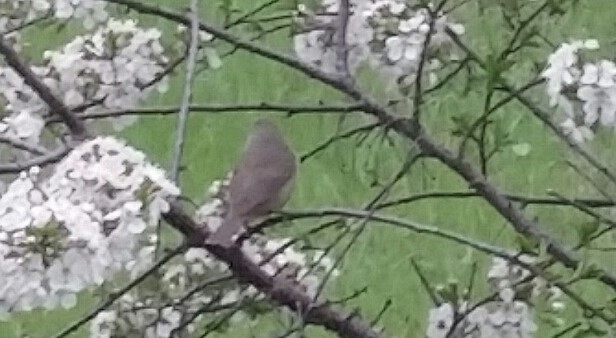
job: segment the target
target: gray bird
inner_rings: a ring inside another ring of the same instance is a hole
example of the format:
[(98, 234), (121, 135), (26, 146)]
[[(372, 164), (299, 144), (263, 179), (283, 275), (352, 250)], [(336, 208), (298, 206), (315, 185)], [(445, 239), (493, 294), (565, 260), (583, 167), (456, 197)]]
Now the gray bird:
[(259, 119), (255, 123), (251, 132), (246, 142), (244, 150), (230, 180), (228, 208), (227, 213), (221, 225), (208, 239), (207, 243), (228, 247), (233, 244), (233, 237), (250, 222), (266, 215), (283, 207), (289, 199), (294, 188), (297, 169), (297, 158), (274, 123), (266, 119)]

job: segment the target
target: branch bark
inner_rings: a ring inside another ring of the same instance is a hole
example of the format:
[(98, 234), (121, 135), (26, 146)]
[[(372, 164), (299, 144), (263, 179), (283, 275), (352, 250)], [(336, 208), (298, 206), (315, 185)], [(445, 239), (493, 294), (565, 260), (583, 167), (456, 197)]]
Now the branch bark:
[[(310, 324), (321, 325), (327, 329), (337, 333), (340, 337), (357, 338), (373, 338), (386, 337), (372, 328), (367, 322), (354, 313), (349, 313), (337, 308), (327, 301), (313, 302), (312, 298), (289, 280), (278, 276), (274, 277), (269, 275), (243, 253), (239, 247), (235, 246), (228, 249), (217, 246), (206, 245), (205, 248), (218, 259), (226, 263), (237, 278), (242, 282), (250, 284), (279, 304), (286, 306), (290, 309), (302, 315), (305, 323)], [(178, 204), (172, 202), (170, 210), (164, 217), (169, 224), (183, 234), (188, 241), (188, 245), (203, 247), (206, 239), (206, 235), (188, 214), (186, 214)]]
[(181, 163), (183, 154), (190, 103), (192, 102), (192, 90), (194, 79), (199, 40), (199, 30), (198, 26), (199, 18), (199, 0), (191, 0), (191, 25), (190, 44), (189, 46), (183, 95), (178, 117), (178, 123), (176, 131), (176, 137), (174, 147), (174, 151), (171, 172), (171, 179), (177, 184), (179, 180)]

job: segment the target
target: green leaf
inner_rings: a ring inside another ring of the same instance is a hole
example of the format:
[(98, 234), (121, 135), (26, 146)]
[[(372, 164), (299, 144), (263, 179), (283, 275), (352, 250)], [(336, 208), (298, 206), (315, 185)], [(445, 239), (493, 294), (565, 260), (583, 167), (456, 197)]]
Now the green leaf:
[(537, 254), (537, 250), (539, 246), (539, 242), (536, 240), (530, 239), (518, 234), (515, 240), (519, 247), (521, 252), (524, 253), (529, 253), (535, 255)]
[(206, 56), (207, 62), (208, 64), (211, 69), (215, 69), (219, 68), (222, 64), (222, 62), (217, 52), (212, 48), (204, 48), (205, 58)]
[(586, 246), (591, 241), (592, 237), (600, 227), (600, 223), (598, 220), (594, 220), (590, 222), (585, 222), (576, 224), (575, 227), (578, 237), (578, 244)]
[(450, 303), (455, 304), (459, 301), (460, 297), (458, 291), (458, 286), (457, 281), (449, 280), (446, 286), (437, 290), (437, 294), (446, 302)]
[(537, 256), (538, 256), (540, 260), (548, 260), (550, 255), (549, 254), (548, 249), (549, 251), (549, 247), (547, 243), (547, 242), (542, 240), (539, 244), (539, 252)]
[(609, 333), (604, 329), (597, 326), (599, 325), (589, 320), (584, 323), (584, 325), (571, 337), (580, 338), (584, 338), (591, 337), (595, 338), (600, 337), (605, 337)]
[(597, 278), (601, 275), (601, 271), (600, 270), (594, 262), (589, 262), (586, 266), (581, 277), (583, 279), (592, 279)]
[(566, 14), (566, 10), (562, 7), (562, 0), (550, 0), (546, 2), (548, 3), (549, 12), (548, 12), (550, 16), (555, 15), (561, 15)]
[(512, 146), (512, 150), (516, 156), (523, 157), (527, 156), (530, 153), (531, 149), (531, 145), (525, 142), (521, 143), (519, 143)]
[(595, 263), (586, 261), (581, 261), (572, 276), (569, 277), (567, 283), (576, 282), (574, 281), (580, 280), (597, 278), (600, 274), (600, 271)]
[(246, 28), (248, 32), (255, 33), (262, 33), (264, 30), (263, 26), (257, 21), (251, 20), (247, 22)]

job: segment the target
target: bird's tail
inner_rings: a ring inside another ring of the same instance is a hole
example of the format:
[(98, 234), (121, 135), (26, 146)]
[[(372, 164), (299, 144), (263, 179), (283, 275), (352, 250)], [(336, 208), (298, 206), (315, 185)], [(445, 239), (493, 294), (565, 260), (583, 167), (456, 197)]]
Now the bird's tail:
[(236, 216), (230, 213), (225, 217), (220, 227), (207, 239), (207, 243), (215, 245), (219, 245), (224, 247), (228, 247), (232, 246), (234, 242), (233, 237), (243, 228), (244, 224), (244, 218)]

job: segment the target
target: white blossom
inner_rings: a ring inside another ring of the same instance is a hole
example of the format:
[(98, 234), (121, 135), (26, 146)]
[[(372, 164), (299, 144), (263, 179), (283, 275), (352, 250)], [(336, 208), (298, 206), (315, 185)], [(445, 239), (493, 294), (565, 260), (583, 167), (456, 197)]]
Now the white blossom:
[(610, 88), (615, 86), (616, 84), (615, 80), (616, 76), (616, 66), (613, 61), (605, 60), (601, 60), (597, 65), (590, 63), (583, 65), (583, 74), (580, 79), (580, 83), (584, 85), (596, 85), (603, 88)]
[[(6, 193), (0, 198), (0, 266), (0, 308), (9, 309), (13, 312), (24, 311), (43, 306), (47, 308), (75, 306), (78, 292), (99, 285), (121, 271), (152, 261), (153, 250), (148, 248), (149, 242), (143, 237), (147, 231), (153, 231), (157, 225), (152, 220), (149, 201), (176, 196), (180, 191), (163, 177), (152, 178), (145, 173), (152, 172), (153, 165), (147, 162), (143, 154), (110, 137), (99, 137), (82, 144), (72, 151), (57, 165), (49, 178), (42, 178), (36, 169), (21, 173), (9, 186)], [(113, 170), (109, 169), (109, 163), (113, 163)], [(49, 246), (42, 248), (42, 241)]]
[(574, 143), (581, 144), (595, 138), (591, 127), (599, 126), (616, 127), (616, 64), (609, 60), (600, 60), (596, 62), (582, 62), (579, 54), (585, 50), (593, 50), (599, 47), (598, 41), (591, 39), (589, 40), (578, 40), (563, 44), (553, 53), (548, 57), (548, 65), (541, 75), (547, 80), (546, 92), (550, 100), (550, 105), (556, 107), (558, 111), (564, 113), (564, 119), (559, 123), (563, 131)]
[[(398, 78), (414, 79), (421, 59), (424, 42), (429, 31), (430, 15), (426, 9), (414, 9), (404, 1), (394, 0), (355, 0), (350, 2), (351, 14), (348, 20), (346, 41), (348, 48), (348, 62), (350, 73), (355, 73), (361, 64), (367, 64), (377, 71), (390, 86), (396, 86)], [(297, 17), (298, 21), (306, 20), (306, 30), (294, 35), (295, 52), (301, 60), (314, 65), (329, 73), (336, 72), (335, 34), (339, 34), (332, 28), (335, 20), (335, 15), (314, 16), (310, 11), (300, 8)], [(430, 63), (438, 57), (450, 58), (454, 56), (447, 51), (452, 41), (445, 32), (446, 27), (459, 34), (464, 34), (464, 27), (455, 23), (443, 13), (439, 13), (436, 19), (430, 46), (432, 53), (426, 56), (426, 63)], [(336, 13), (338, 9), (337, 1), (322, 0), (319, 12)], [(426, 69), (430, 74), (429, 78), (435, 79), (434, 72), (439, 69)], [(318, 22), (317, 28), (311, 28), (311, 22)], [(390, 27), (397, 27), (397, 33)]]
[(557, 94), (559, 95), (564, 86), (571, 85), (578, 79), (580, 71), (575, 66), (578, 61), (578, 52), (584, 45), (582, 41), (575, 41), (571, 43), (564, 43), (553, 53), (548, 57), (548, 65), (541, 75), (547, 80), (547, 93), (550, 98), (550, 104), (555, 106)]
[[(112, 305), (111, 309), (97, 316), (91, 325), (91, 337), (108, 336), (126, 336), (132, 330), (140, 330), (146, 338), (165, 338), (180, 325), (181, 314), (188, 318), (202, 309), (204, 305), (225, 305), (233, 307), (238, 301), (261, 301), (265, 296), (253, 287), (242, 287), (233, 282), (217, 284), (210, 288), (198, 287), (204, 282), (228, 272), (227, 267), (202, 248), (191, 248), (159, 269), (163, 278), (156, 297), (152, 297), (151, 293), (141, 294), (138, 288), (134, 289)], [(334, 269), (332, 260), (321, 251), (311, 255), (297, 250), (292, 246), (287, 246), (291, 240), (287, 238), (266, 238), (260, 235), (256, 235), (243, 243), (241, 250), (253, 263), (261, 265), (261, 269), (272, 275), (283, 275), (289, 278), (295, 278), (307, 294), (314, 297), (321, 284), (323, 272), (333, 269), (332, 277), (337, 276), (338, 271)], [(195, 220), (212, 231), (218, 227), (225, 212), (228, 179), (213, 182), (207, 190), (209, 199), (196, 211)], [(245, 323), (248, 315), (240, 311), (230, 319), (233, 324)], [(279, 250), (283, 251), (268, 261), (264, 260)], [(120, 219), (121, 212), (113, 215), (111, 219)], [(183, 329), (190, 333), (194, 326), (187, 326)], [(158, 174), (147, 176), (159, 181)], [(130, 209), (135, 210), (137, 204), (131, 203)], [(169, 186), (165, 191), (173, 191), (175, 187)], [(156, 185), (161, 188), (168, 186), (163, 183)], [(183, 298), (182, 304), (177, 302), (177, 298)], [(144, 169), (143, 173), (153, 173)], [(162, 315), (158, 316), (159, 306)], [(194, 322), (198, 323), (201, 317)]]
[(605, 126), (609, 126), (614, 125), (616, 117), (616, 86), (607, 88), (603, 88), (596, 86), (581, 86), (577, 92), (577, 96), (584, 102), (583, 106), (583, 110), (585, 113), (585, 124), (589, 126), (598, 121)]
[[(40, 66), (31, 66), (33, 70), (57, 97), (61, 98), (69, 108), (77, 107), (87, 103), (102, 102), (85, 110), (84, 113), (135, 107), (146, 99), (153, 89), (151, 83), (163, 70), (167, 60), (160, 42), (161, 32), (156, 29), (140, 29), (134, 20), (120, 20), (109, 19), (92, 34), (77, 37), (64, 46), (61, 50), (43, 52), (44, 64)], [(44, 126), (43, 116), (49, 114), (49, 108), (11, 67), (0, 67), (0, 92), (7, 104), (6, 109), (11, 114), (0, 121), (0, 134), (37, 144)], [(58, 1), (55, 8), (65, 3), (68, 7), (79, 5), (88, 10), (95, 10), (106, 3), (102, 1), (76, 1), (68, 2)], [(137, 119), (133, 116), (113, 118), (116, 131), (128, 125)], [(162, 79), (161, 86), (165, 86), (166, 79)]]
[(591, 129), (585, 125), (577, 125), (573, 119), (565, 119), (560, 125), (566, 135), (573, 141), (578, 144), (582, 144), (593, 139), (594, 135)]
[(430, 310), (429, 313), (428, 326), (426, 334), (429, 338), (445, 338), (449, 332), (454, 320), (454, 312), (453, 308), (450, 303), (444, 303), (436, 308)]
[(100, 0), (54, 0), (54, 13), (57, 18), (62, 19), (68, 19), (73, 18), (82, 21), (84, 28), (89, 29), (93, 29), (98, 25), (105, 22), (108, 19), (109, 15), (106, 10), (107, 2)]
[[(554, 286), (549, 286), (548, 282), (539, 277), (534, 277), (526, 284), (518, 285), (533, 275), (529, 271), (502, 258), (494, 257), (487, 276), (492, 291), (497, 292), (498, 298), (475, 306), (466, 299), (459, 300), (457, 305), (452, 304), (451, 300), (442, 303), (430, 310), (426, 332), (427, 338), (442, 338), (450, 336), (464, 338), (488, 338), (497, 337), (520, 338), (534, 338), (537, 330), (533, 305), (529, 302), (516, 298), (516, 287), (524, 288), (527, 284), (532, 288), (533, 297), (540, 297), (544, 295), (549, 295), (548, 300), (551, 306), (562, 309), (565, 305), (560, 299), (562, 291)], [(527, 264), (535, 264), (536, 257), (522, 255), (517, 258)], [(456, 327), (452, 329), (454, 318), (457, 318)], [(556, 323), (560, 318), (555, 318)], [(471, 307), (472, 311), (468, 312)]]

